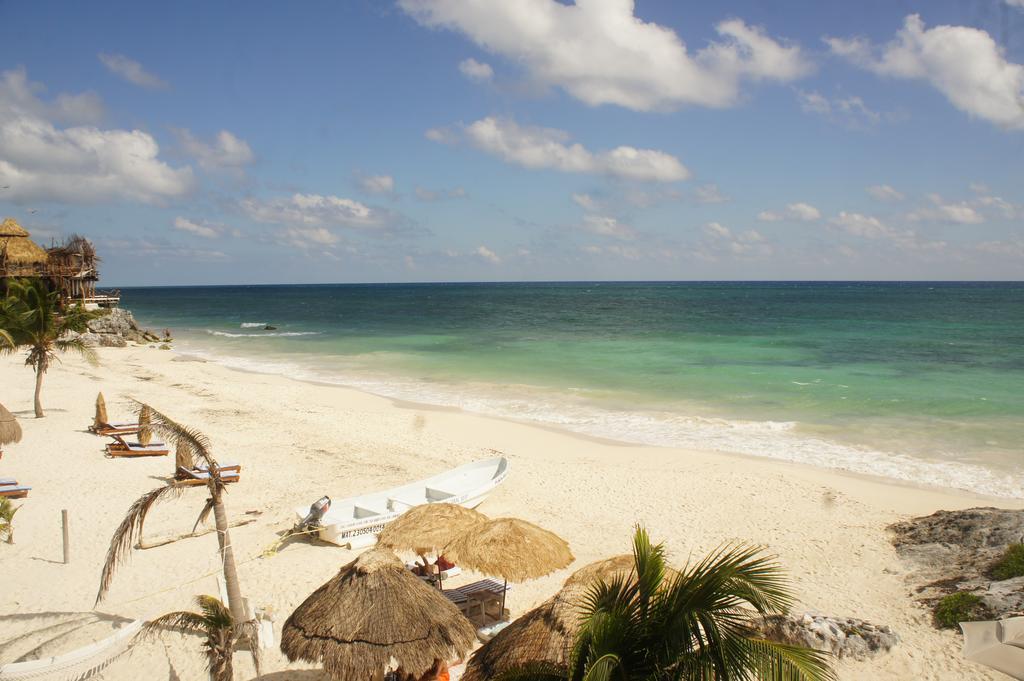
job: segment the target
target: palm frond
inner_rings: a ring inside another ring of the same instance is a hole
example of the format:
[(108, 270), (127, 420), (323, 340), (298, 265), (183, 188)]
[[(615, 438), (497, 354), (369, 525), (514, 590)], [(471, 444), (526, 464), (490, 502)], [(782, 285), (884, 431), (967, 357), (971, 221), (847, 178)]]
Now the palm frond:
[[(15, 350), (16, 346), (13, 337), (9, 332), (2, 328), (0, 328), (0, 352), (11, 352)], [(2, 317), (0, 317), (0, 323), (2, 323)]]
[(136, 541), (142, 534), (144, 524), (148, 513), (156, 503), (169, 497), (177, 497), (185, 490), (183, 486), (172, 484), (148, 492), (134, 502), (130, 507), (125, 517), (113, 534), (101, 575), (101, 581), (95, 603), (99, 604), (107, 594), (116, 570), (125, 561)]
[(235, 626), (235, 636), (236, 640), (244, 641), (248, 644), (257, 678), (260, 677), (261, 658), (259, 642), (259, 627), (256, 620), (249, 620)]
[(201, 595), (196, 597), (195, 602), (202, 612), (204, 619), (207, 623), (209, 628), (214, 629), (234, 629), (234, 621), (229, 610), (220, 599), (209, 595)]
[(747, 639), (746, 643), (749, 649), (750, 667), (757, 679), (767, 681), (835, 681), (837, 677), (830, 664), (831, 654), (808, 648), (777, 643), (761, 639)]
[(192, 532), (194, 533), (201, 524), (205, 523), (208, 518), (210, 513), (213, 511), (215, 504), (214, 498), (208, 497), (206, 502), (195, 523)]
[(566, 681), (567, 670), (547, 662), (532, 662), (518, 668), (506, 671), (494, 677), (494, 681)]
[[(185, 447), (196, 457), (202, 459), (209, 469), (212, 477), (219, 481), (219, 471), (217, 463), (210, 450), (211, 444), (207, 436), (198, 430), (178, 423), (150, 405), (151, 413), (151, 422), (150, 426), (153, 431), (177, 447)], [(140, 402), (136, 402), (140, 411), (144, 405)]]
[(584, 677), (584, 681), (611, 681), (612, 678), (618, 678), (624, 681), (628, 681), (628, 676), (625, 671), (620, 666), (620, 660), (615, 654), (607, 654), (602, 656), (592, 663)]
[(190, 633), (206, 633), (207, 624), (203, 616), (197, 613), (188, 611), (177, 611), (162, 615), (145, 623), (140, 631), (136, 636), (137, 639), (143, 640), (157, 636), (169, 630), (177, 632)]
[(91, 365), (96, 367), (99, 363), (99, 357), (97, 353), (93, 348), (88, 346), (79, 338), (71, 339), (59, 339), (55, 341), (55, 346), (59, 352), (75, 352), (82, 356)]

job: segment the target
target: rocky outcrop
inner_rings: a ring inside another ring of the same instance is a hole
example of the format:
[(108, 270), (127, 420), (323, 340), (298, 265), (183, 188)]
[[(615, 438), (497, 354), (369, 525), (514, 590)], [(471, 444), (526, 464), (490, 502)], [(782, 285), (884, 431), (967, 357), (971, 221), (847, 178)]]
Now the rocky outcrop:
[(992, 566), (1000, 559), (1011, 544), (1021, 543), (1024, 536), (1024, 510), (1011, 510), (986, 507), (954, 511), (940, 511), (931, 515), (897, 523), (889, 527), (898, 554), (912, 565), (911, 582), (917, 599), (931, 608), (946, 595), (959, 592), (973, 593), (981, 598), (984, 606), (996, 619), (1024, 613), (1024, 577), (996, 580), (991, 574)]
[(144, 344), (163, 340), (151, 332), (138, 326), (129, 310), (119, 308), (115, 308), (107, 311), (101, 316), (88, 322), (88, 331), (81, 334), (74, 334), (70, 337), (80, 338), (88, 347), (125, 347), (130, 342)]
[(811, 613), (801, 615), (769, 616), (762, 619), (756, 627), (759, 635), (774, 642), (796, 645), (830, 653), (838, 658), (850, 657), (861, 659), (891, 650), (899, 641), (899, 637), (887, 626), (878, 626), (860, 619), (833, 617)]

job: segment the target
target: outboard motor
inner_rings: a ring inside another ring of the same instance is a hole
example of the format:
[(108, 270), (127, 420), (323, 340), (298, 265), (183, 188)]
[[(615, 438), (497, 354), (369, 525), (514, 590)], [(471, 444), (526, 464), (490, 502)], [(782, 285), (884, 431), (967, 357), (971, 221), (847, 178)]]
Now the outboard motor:
[(331, 503), (331, 499), (327, 496), (323, 496), (312, 504), (308, 513), (299, 524), (296, 529), (302, 531), (318, 528), (323, 517), (329, 510)]

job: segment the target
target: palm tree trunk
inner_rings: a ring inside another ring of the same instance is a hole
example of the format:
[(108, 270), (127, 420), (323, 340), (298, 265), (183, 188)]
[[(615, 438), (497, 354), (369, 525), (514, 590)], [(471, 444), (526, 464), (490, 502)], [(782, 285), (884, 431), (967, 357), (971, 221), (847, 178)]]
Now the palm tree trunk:
[(224, 578), (228, 596), (228, 604), (233, 619), (238, 623), (244, 622), (248, 619), (241, 594), (237, 571), (228, 529), (229, 527), (225, 508), (218, 493), (214, 501), (214, 511), (215, 523), (222, 556)]
[(40, 399), (43, 376), (45, 372), (45, 364), (36, 365), (36, 374), (34, 398), (34, 402), (35, 418), (41, 418), (45, 416)]

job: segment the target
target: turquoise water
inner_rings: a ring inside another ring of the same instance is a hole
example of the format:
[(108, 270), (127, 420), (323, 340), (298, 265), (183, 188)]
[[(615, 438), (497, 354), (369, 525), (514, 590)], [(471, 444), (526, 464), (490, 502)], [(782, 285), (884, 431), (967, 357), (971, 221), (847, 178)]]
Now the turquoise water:
[(239, 367), (355, 386), (390, 396), (552, 424), (585, 433), (636, 442), (732, 451), (1009, 496), (1024, 496), (1024, 283), (539, 283), (218, 287), (126, 289), (122, 301), (146, 326), (173, 329), (179, 349)]

